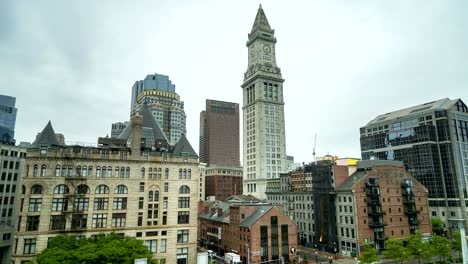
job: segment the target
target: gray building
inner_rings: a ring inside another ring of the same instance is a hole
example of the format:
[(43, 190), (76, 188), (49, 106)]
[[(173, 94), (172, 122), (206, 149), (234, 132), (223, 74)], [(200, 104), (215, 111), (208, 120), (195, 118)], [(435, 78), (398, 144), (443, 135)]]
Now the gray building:
[(8, 145), (0, 144), (0, 214), (0, 263), (10, 263), (10, 258), (12, 251), (17, 219), (19, 199), (18, 196), (21, 191), (21, 187), (20, 183), (26, 155), (26, 149), (20, 148), (13, 145)]
[(117, 138), (123, 131), (127, 126), (130, 123), (127, 121), (125, 122), (120, 122), (112, 123), (111, 132), (111, 138)]
[(360, 129), (361, 152), (363, 159), (383, 159), (403, 161), (407, 171), (428, 188), (430, 213), (431, 217), (439, 217), (445, 220), (449, 218), (468, 218), (466, 209), (468, 166), (468, 108), (462, 100), (458, 99), (453, 100), (447, 98), (384, 114), (378, 116)]
[(16, 120), (17, 109), (15, 106), (16, 98), (10, 96), (0, 95), (0, 142), (6, 143), (8, 144), (14, 141), (15, 124)]
[(266, 186), (269, 179), (279, 178), (280, 174), (286, 171), (287, 162), (286, 156), (285, 122), (284, 111), (283, 84), (284, 80), (276, 61), (276, 38), (263, 10), (260, 5), (246, 45), (248, 49), (248, 66), (244, 76), (244, 80), (241, 86), (243, 90), (243, 159), (244, 177), (243, 188), (244, 194), (253, 195), (260, 199), (266, 199)]
[(180, 100), (180, 96), (175, 91), (175, 86), (171, 81), (168, 76), (157, 74), (153, 74), (151, 75), (147, 75), (144, 80), (136, 81), (132, 88), (131, 109), (131, 115), (138, 111), (144, 105), (148, 105), (153, 116), (156, 121), (162, 129), (166, 136), (170, 145), (175, 145), (181, 136), (187, 133), (186, 126), (186, 116), (184, 108), (184, 102)]

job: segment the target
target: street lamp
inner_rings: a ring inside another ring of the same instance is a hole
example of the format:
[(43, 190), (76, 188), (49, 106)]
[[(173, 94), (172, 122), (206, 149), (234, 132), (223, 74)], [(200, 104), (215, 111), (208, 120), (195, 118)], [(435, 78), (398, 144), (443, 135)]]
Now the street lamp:
[(334, 252), (335, 258), (336, 260), (337, 250), (336, 242), (333, 242)]
[(318, 263), (318, 257), (317, 244), (314, 244), (315, 250), (315, 255), (316, 263)]

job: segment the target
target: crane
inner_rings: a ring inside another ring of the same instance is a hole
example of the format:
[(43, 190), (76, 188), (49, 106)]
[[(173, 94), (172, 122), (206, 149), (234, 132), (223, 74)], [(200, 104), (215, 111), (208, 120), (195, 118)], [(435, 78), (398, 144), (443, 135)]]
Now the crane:
[(315, 164), (316, 165), (317, 165), (316, 154), (315, 150), (316, 148), (316, 144), (317, 134), (315, 134), (314, 139), (313, 153), (313, 157)]

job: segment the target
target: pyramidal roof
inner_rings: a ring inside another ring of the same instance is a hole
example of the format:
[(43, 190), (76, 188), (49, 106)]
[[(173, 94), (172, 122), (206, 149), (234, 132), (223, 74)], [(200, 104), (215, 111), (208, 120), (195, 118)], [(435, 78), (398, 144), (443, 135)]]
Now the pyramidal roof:
[(260, 4), (254, 23), (250, 34), (252, 34), (258, 31), (262, 31), (266, 32), (273, 33), (273, 30), (271, 28), (267, 19), (264, 11), (261, 5), (262, 4)]
[[(143, 104), (141, 108), (139, 109), (138, 113), (142, 116), (143, 120), (143, 124), (142, 127), (147, 128), (151, 128), (153, 133), (153, 136), (155, 140), (163, 140), (168, 141), (167, 138), (159, 125), (154, 118), (148, 105), (147, 104)], [(131, 122), (122, 132), (119, 136), (118, 138), (121, 139), (128, 139), (130, 138), (131, 130)]]
[(42, 145), (60, 145), (60, 144), (57, 138), (54, 130), (51, 124), (51, 123), (50, 119), (49, 121), (45, 127), (42, 131), (37, 137), (35, 141), (33, 142), (32, 147), (38, 147)]
[(197, 153), (195, 152), (185, 135), (186, 134), (182, 134), (180, 138), (175, 145), (173, 150), (173, 154), (177, 156), (181, 156), (184, 154), (186, 154), (193, 157), (198, 157)]

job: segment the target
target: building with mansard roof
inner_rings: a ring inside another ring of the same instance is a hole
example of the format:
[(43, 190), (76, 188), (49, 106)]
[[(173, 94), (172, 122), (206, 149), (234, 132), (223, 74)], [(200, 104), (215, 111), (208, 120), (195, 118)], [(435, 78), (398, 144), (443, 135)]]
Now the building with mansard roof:
[(48, 241), (53, 237), (61, 234), (91, 237), (99, 234), (112, 232), (141, 239), (153, 253), (157, 263), (184, 263), (196, 263), (197, 235), (197, 206), (200, 182), (198, 157), (183, 134), (174, 146), (169, 146), (164, 134), (151, 116), (144, 113), (132, 116), (125, 138), (100, 138), (98, 147), (91, 147), (64, 145), (57, 139), (50, 121), (28, 150), (25, 162), (22, 185), (19, 189), (22, 206), (18, 214), (16, 242), (12, 256), (13, 263), (19, 264), (32, 259), (47, 247)]

